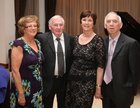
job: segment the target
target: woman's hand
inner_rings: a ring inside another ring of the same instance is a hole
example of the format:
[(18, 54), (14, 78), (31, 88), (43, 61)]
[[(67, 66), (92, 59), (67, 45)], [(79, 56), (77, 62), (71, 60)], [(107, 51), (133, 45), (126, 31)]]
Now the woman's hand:
[(18, 101), (19, 105), (24, 106), (26, 102), (25, 98), (24, 93), (19, 93), (18, 97)]
[(101, 93), (101, 87), (97, 86), (96, 87), (95, 98), (100, 99), (104, 98), (103, 97)]

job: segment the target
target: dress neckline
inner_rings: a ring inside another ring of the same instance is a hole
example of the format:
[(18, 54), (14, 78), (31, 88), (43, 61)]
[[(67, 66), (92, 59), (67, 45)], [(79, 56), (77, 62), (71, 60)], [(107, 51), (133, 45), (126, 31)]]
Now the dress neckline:
[(96, 37), (96, 33), (91, 39), (90, 41), (84, 44), (81, 44), (79, 41), (79, 36), (81, 35), (78, 36), (77, 41), (79, 45), (84, 46), (89, 45), (87, 44), (91, 43), (91, 41)]
[(35, 39), (35, 43), (38, 49), (36, 52), (34, 49), (22, 38), (21, 38), (24, 43), (36, 54), (40, 53), (39, 52), (39, 48), (37, 43)]

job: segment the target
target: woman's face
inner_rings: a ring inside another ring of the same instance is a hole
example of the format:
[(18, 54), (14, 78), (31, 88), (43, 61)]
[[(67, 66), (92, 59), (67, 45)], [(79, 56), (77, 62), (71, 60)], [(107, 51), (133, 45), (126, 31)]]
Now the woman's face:
[(81, 25), (83, 30), (86, 31), (93, 30), (93, 20), (91, 16), (87, 17), (83, 17), (81, 20)]
[(30, 23), (26, 23), (24, 31), (24, 35), (26, 35), (33, 36), (33, 37), (37, 34), (38, 30), (38, 27), (36, 22), (32, 22)]

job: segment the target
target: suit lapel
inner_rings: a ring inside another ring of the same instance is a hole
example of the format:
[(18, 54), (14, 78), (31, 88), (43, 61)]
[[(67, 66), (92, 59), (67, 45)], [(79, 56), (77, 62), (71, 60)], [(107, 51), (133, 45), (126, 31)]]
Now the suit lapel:
[(104, 42), (105, 43), (106, 55), (106, 59), (108, 59), (108, 50), (109, 42), (109, 38), (107, 37)]
[(69, 48), (68, 49), (69, 45), (69, 38), (65, 35), (67, 34), (64, 34), (64, 38), (65, 48), (65, 58), (66, 60), (68, 50)]
[(113, 58), (114, 59), (117, 55), (121, 49), (124, 43), (124, 39), (125, 41), (123, 34), (121, 34), (116, 45), (116, 47), (114, 51)]
[(55, 52), (55, 50), (53, 38), (52, 34), (50, 33), (48, 36), (48, 43), (53, 51)]

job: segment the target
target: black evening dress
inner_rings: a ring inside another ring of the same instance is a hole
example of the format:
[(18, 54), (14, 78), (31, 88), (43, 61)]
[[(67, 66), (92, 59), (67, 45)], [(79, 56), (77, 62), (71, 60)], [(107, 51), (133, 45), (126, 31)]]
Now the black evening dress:
[(74, 60), (69, 73), (68, 77), (68, 81), (66, 93), (65, 104), (66, 108), (91, 108), (95, 92), (96, 85), (96, 81), (97, 67), (104, 67), (104, 63), (105, 61), (104, 56), (105, 52), (104, 47), (103, 40), (100, 36), (96, 35), (95, 35), (92, 40), (88, 43), (84, 45), (79, 44), (78, 39), (80, 37), (76, 36), (75, 41), (75, 47), (73, 51)]

